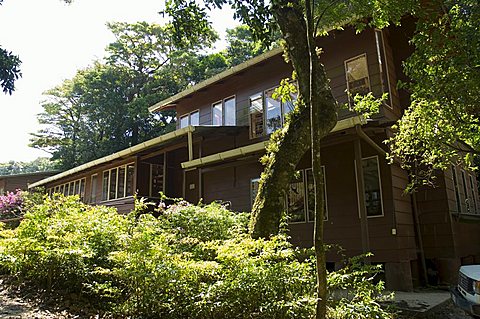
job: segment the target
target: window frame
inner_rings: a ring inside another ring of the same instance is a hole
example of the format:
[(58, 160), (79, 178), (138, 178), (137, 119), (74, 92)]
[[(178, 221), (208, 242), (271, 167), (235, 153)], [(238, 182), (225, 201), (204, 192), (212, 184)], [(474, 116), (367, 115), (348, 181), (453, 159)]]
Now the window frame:
[[(210, 123), (214, 126), (237, 126), (237, 114), (236, 116), (237, 108), (237, 104), (236, 95), (232, 95), (224, 98), (220, 100), (218, 100), (211, 104), (210, 111), (211, 109)], [(234, 113), (235, 123), (232, 125), (227, 125), (226, 122), (226, 111), (225, 102), (230, 100), (234, 99)], [(222, 106), (221, 107), (221, 123), (219, 124), (214, 124), (214, 107), (218, 105)]]
[[(274, 131), (268, 133), (266, 116), (267, 114), (266, 106), (267, 92), (274, 91), (281, 85), (278, 85), (271, 87), (256, 93), (250, 95), (248, 99), (249, 104), (248, 105), (248, 110), (249, 132), (249, 138), (254, 139), (271, 135)], [(252, 132), (251, 101), (260, 98), (261, 98), (262, 108), (262, 124), (263, 130), (262, 134), (257, 136), (253, 137)], [(281, 128), (284, 127), (285, 123), (286, 114), (290, 113), (285, 112), (285, 104), (288, 102), (284, 102), (280, 99), (279, 101), (280, 105), (280, 114)], [(296, 99), (291, 102), (295, 103)], [(255, 97), (255, 99), (251, 98)], [(298, 92), (297, 97), (298, 99)]]
[[(179, 117), (179, 127), (180, 129), (184, 128), (188, 126), (200, 126), (200, 109), (195, 109), (191, 111), (180, 116)], [(191, 115), (195, 113), (198, 112), (199, 121), (198, 125), (192, 125), (191, 122)], [(187, 118), (187, 124), (186, 126), (182, 126), (181, 122), (183, 118)]]
[[(135, 162), (130, 162), (108, 169), (102, 171), (102, 197), (101, 203), (106, 202), (118, 200), (128, 198), (134, 195), (127, 195), (127, 183), (128, 167), (131, 166), (135, 167)], [(123, 197), (118, 197), (118, 186), (119, 174), (120, 168), (124, 168), (124, 174)], [(115, 177), (115, 192), (116, 198), (111, 198), (110, 194), (111, 194), (111, 185), (112, 170), (116, 170)], [(107, 182), (106, 199), (104, 199), (104, 190), (105, 174), (106, 172), (108, 177)]]
[[(78, 195), (81, 201), (85, 202), (86, 198), (85, 197), (85, 188), (84, 186), (83, 193), (81, 186), (83, 181), (84, 185), (86, 185), (86, 177), (82, 177), (77, 179), (62, 183), (47, 189), (47, 193), (50, 191), (49, 197), (50, 196), (54, 194), (62, 194), (65, 196), (71, 196)], [(78, 193), (76, 190), (76, 186), (78, 182)]]
[[(385, 213), (383, 197), (383, 187), (380, 167), (380, 163), (379, 156), (377, 155), (372, 155), (374, 156), (363, 157), (361, 161), (366, 160), (373, 158), (376, 158), (377, 162), (377, 168), (379, 185), (380, 193), (380, 198), (381, 208), (382, 214), (378, 215), (373, 215), (369, 216), (368, 213), (367, 209), (366, 202), (364, 204), (366, 212), (366, 215), (367, 219), (370, 218), (378, 218), (385, 217)], [(360, 199), (358, 186), (359, 184), (359, 178), (356, 166), (356, 160), (354, 160), (355, 179), (356, 181), (357, 204), (358, 214), (359, 218), (361, 218), (360, 209)], [(364, 180), (364, 184), (365, 186), (365, 182)]]
[(372, 88), (370, 78), (370, 73), (367, 54), (366, 52), (359, 55), (350, 58), (344, 61), (344, 68), (346, 84), (346, 89), (348, 101), (349, 106), (351, 106), (353, 101), (350, 92), (350, 87), (348, 77), (348, 71), (347, 67), (348, 63), (360, 58), (364, 57), (366, 62), (367, 76), (367, 81), (369, 92), (371, 92)]

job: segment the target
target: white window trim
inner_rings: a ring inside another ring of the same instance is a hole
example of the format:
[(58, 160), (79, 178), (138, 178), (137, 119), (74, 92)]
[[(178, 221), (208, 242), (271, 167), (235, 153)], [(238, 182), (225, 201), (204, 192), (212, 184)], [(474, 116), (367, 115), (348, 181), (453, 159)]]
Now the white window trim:
[(179, 128), (183, 128), (181, 126), (181, 119), (186, 117), (188, 118), (188, 122), (187, 126), (190, 126), (191, 124), (191, 114), (198, 112), (199, 116), (199, 124), (197, 125), (200, 125), (200, 109), (196, 109), (184, 114), (180, 116), (179, 115), (179, 120), (180, 120), (178, 124), (179, 124)]
[[(82, 177), (77, 179), (60, 184), (47, 189), (47, 194), (50, 189), (51, 193), (52, 194), (56, 193), (59, 194), (63, 194), (67, 193), (68, 194), (64, 196), (72, 196), (77, 195), (82, 199), (81, 192), (81, 185), (82, 179), (84, 182), (86, 186), (86, 177)], [(75, 185), (78, 181), (79, 185), (79, 193), (75, 193)], [(73, 185), (73, 194), (69, 195), (70, 191), (70, 185)], [(85, 192), (83, 195), (83, 201), (85, 201)], [(60, 191), (63, 186), (63, 192), (60, 192)], [(58, 191), (55, 190), (58, 188)]]
[[(262, 91), (260, 92), (259, 92), (249, 96), (249, 101), (248, 99), (249, 104), (248, 108), (249, 122), (249, 138), (251, 139), (255, 139), (260, 138), (266, 136), (265, 125), (266, 127), (265, 118), (265, 109), (264, 102), (265, 96), (264, 92), (266, 91)], [(260, 98), (262, 102), (262, 120), (263, 134), (260, 135), (255, 137), (252, 136), (252, 129), (251, 124), (252, 126), (251, 119), (251, 115), (250, 110), (252, 98), (256, 99)]]
[[(266, 116), (267, 112), (266, 107), (266, 99), (267, 97), (266, 93), (270, 91), (273, 91), (279, 87), (280, 87), (280, 85), (276, 85), (276, 86), (271, 87), (257, 93), (250, 95), (248, 100), (249, 104), (249, 108), (248, 112), (249, 118), (249, 137), (250, 139), (254, 139), (271, 135), (274, 132), (270, 133), (267, 133), (266, 120)], [(250, 108), (250, 104), (252, 100), (252, 96), (256, 98), (260, 97), (262, 101), (263, 126), (263, 132), (265, 132), (261, 135), (256, 137), (252, 137), (251, 132), (251, 127)], [(285, 104), (284, 102), (280, 100), (280, 110), (281, 122), (282, 128), (285, 124)]]
[[(128, 198), (134, 196), (125, 196), (126, 194), (127, 183), (126, 182), (126, 177), (128, 173), (128, 166), (135, 166), (134, 162), (130, 162), (125, 164), (102, 171), (102, 192), (101, 203), (123, 199)], [(123, 187), (124, 189), (123, 193), (124, 197), (118, 197), (118, 176), (119, 169), (120, 167), (124, 167), (125, 171), (124, 176), (125, 174), (125, 182)], [(113, 199), (110, 198), (110, 197), (111, 175), (112, 170), (117, 170), (116, 175), (116, 183), (115, 187), (116, 187), (115, 193), (117, 197)], [(103, 197), (103, 182), (104, 182), (103, 178), (106, 172), (108, 172), (107, 191), (107, 197), (104, 201)]]
[[(305, 169), (299, 170), (301, 173), (303, 177), (303, 182), (304, 200), (304, 220), (302, 221), (288, 221), (288, 224), (304, 224), (308, 222), (308, 208), (305, 204), (306, 204), (306, 196), (307, 198), (306, 189), (306, 182), (305, 184), (306, 179)], [(288, 196), (286, 193), (285, 200), (285, 210), (287, 214), (289, 214), (288, 207)]]
[[(362, 158), (362, 161), (365, 160), (373, 158), (377, 158), (377, 168), (379, 179), (380, 195), (381, 205), (382, 215), (368, 216), (368, 212), (367, 212), (365, 203), (364, 202), (366, 217), (369, 218), (377, 218), (384, 217), (385, 215), (383, 197), (383, 189), (382, 180), (381, 176), (380, 163), (378, 155), (373, 155), (375, 156), (371, 156)], [(358, 215), (360, 219), (361, 218), (360, 211), (360, 199), (358, 187), (359, 182), (357, 169), (356, 166), (356, 160), (354, 160), (355, 177), (356, 181), (357, 204)]]
[(352, 61), (361, 57), (365, 57), (367, 70), (367, 81), (370, 92), (372, 90), (370, 78), (370, 73), (367, 55), (368, 54), (364, 53), (359, 55), (358, 55), (348, 59), (344, 61), (344, 68), (346, 84), (347, 88), (347, 93), (348, 103), (351, 107), (353, 101), (351, 100), (350, 93), (349, 83), (347, 71), (347, 63)]
[[(237, 118), (236, 114), (237, 110), (237, 102), (236, 95), (232, 95), (217, 101), (211, 104), (211, 110), (210, 123), (215, 126), (226, 126), (225, 119), (225, 113), (226, 115), (225, 108), (225, 102), (228, 100), (232, 99), (234, 100), (235, 112), (235, 124), (233, 125), (227, 125), (230, 126), (237, 126)], [(221, 106), (221, 110), (222, 114), (221, 123), (220, 125), (214, 124), (213, 123), (213, 118), (214, 114), (213, 109), (214, 111), (214, 106), (220, 104)]]

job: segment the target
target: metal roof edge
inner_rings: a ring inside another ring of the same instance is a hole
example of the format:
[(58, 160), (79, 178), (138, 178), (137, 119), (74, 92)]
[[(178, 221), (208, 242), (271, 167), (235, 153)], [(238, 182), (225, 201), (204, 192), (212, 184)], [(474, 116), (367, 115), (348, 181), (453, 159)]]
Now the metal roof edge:
[(47, 183), (52, 182), (95, 166), (109, 162), (114, 160), (119, 159), (128, 155), (132, 155), (148, 148), (155, 145), (171, 140), (175, 138), (195, 131), (195, 126), (187, 126), (187, 127), (176, 130), (157, 137), (120, 151), (103, 157), (86, 163), (73, 168), (58, 174), (28, 185), (28, 189), (34, 188), (43, 185)]
[[(269, 140), (257, 143), (244, 146), (230, 150), (225, 151), (217, 153), (200, 158), (191, 160), (191, 161), (182, 162), (181, 165), (183, 169), (192, 169), (197, 167), (206, 165), (237, 157), (242, 156), (248, 155), (265, 149), (269, 141)], [(330, 133), (332, 133), (346, 129), (351, 128), (357, 125), (364, 125), (368, 122), (363, 115), (359, 115), (351, 117), (338, 121), (337, 123)]]
[(199, 90), (222, 80), (228, 77), (246, 69), (254, 65), (262, 62), (270, 58), (283, 52), (283, 47), (278, 47), (271, 50), (224, 71), (186, 89), (182, 91), (177, 94), (170, 97), (155, 104), (147, 109), (151, 112), (158, 111), (195, 92)]

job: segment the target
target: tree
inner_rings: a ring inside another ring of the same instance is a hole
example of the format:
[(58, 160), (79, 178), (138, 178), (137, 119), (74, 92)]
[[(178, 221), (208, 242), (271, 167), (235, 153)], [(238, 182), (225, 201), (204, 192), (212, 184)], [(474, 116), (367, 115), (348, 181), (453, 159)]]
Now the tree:
[(416, 50), (405, 64), (405, 71), (411, 81), (404, 86), (411, 92), (412, 102), (397, 126), (398, 132), (389, 141), (392, 151), (392, 155), (401, 161), (404, 168), (410, 171), (412, 179), (411, 187), (434, 183), (435, 171), (439, 169), (443, 170), (452, 164), (461, 164), (465, 166), (471, 166), (475, 157), (480, 154), (480, 108), (478, 102), (480, 98), (480, 33), (478, 29), (480, 22), (480, 6), (478, 1), (466, 0), (445, 0), (431, 3), (429, 7), (418, 13), (417, 30), (412, 40)]
[(261, 178), (259, 188), (252, 212), (252, 236), (257, 237), (268, 237), (278, 232), (281, 217), (283, 210), (283, 195), (301, 157), (310, 149), (312, 153), (312, 165), (315, 189), (315, 210), (314, 243), (317, 260), (317, 318), (324, 318), (326, 311), (326, 283), (325, 252), (323, 242), (323, 225), (324, 205), (320, 150), (320, 142), (333, 128), (337, 121), (337, 104), (331, 92), (324, 68), (319, 59), (320, 51), (316, 44), (317, 35), (325, 33), (328, 27), (341, 27), (348, 21), (360, 28), (370, 25), (384, 28), (390, 21), (398, 22), (404, 13), (417, 7), (417, 1), (323, 1), (289, 1), (285, 0), (261, 1), (204, 0), (202, 6), (194, 0), (168, 0), (165, 12), (173, 17), (173, 24), (177, 37), (177, 41), (183, 41), (202, 32), (203, 26), (208, 25), (207, 9), (229, 5), (235, 10), (235, 17), (243, 21), (252, 31), (256, 39), (268, 44), (277, 30), (281, 31), (285, 52), (294, 67), (299, 96), (297, 106), (284, 128), (272, 135), (265, 159), (265, 168)]
[(56, 169), (56, 163), (48, 158), (44, 157), (40, 157), (30, 162), (24, 162), (10, 161), (6, 163), (0, 163), (0, 175), (7, 175), (27, 173), (41, 172), (50, 171)]
[[(231, 66), (230, 60), (238, 61), (240, 55), (245, 53), (252, 56), (261, 52), (257, 50), (249, 53), (247, 49), (236, 51), (237, 55), (231, 56), (225, 51), (207, 54), (197, 53), (210, 45), (217, 36), (210, 30), (207, 34), (180, 45), (173, 43), (170, 25), (163, 26), (141, 22), (131, 24), (118, 22), (107, 24), (117, 39), (107, 46), (106, 62), (97, 61), (91, 66), (77, 72), (75, 76), (53, 89), (45, 92), (46, 99), (43, 104), (44, 112), (38, 115), (38, 121), (46, 127), (33, 135), (31, 146), (51, 152), (54, 159), (59, 160), (62, 168), (67, 169), (120, 150), (168, 132), (175, 128), (174, 111), (164, 111), (158, 114), (148, 113), (148, 107), (186, 88), (218, 73)], [(242, 41), (246, 41), (248, 34), (242, 34)], [(233, 34), (230, 39), (235, 42), (237, 37)], [(236, 47), (230, 43), (229, 47)]]
[[(15, 55), (10, 51), (5, 50), (0, 45), (0, 87), (2, 88), (3, 92), (11, 95), (15, 88), (14, 83), (21, 75), (19, 67), (21, 63), (19, 57)], [(0, 0), (0, 7), (3, 3), (3, 0)]]

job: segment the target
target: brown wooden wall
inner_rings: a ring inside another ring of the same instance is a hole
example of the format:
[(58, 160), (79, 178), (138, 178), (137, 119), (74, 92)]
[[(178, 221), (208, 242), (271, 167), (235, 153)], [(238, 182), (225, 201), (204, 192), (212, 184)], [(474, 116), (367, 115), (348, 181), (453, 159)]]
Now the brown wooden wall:
[[(333, 144), (322, 148), (322, 162), (326, 168), (326, 178), (328, 213), (328, 219), (325, 223), (325, 240), (329, 243), (338, 244), (347, 250), (349, 255), (354, 255), (362, 253), (360, 220), (358, 210), (354, 161), (353, 135), (349, 135)], [(381, 176), (384, 216), (369, 218), (370, 247), (375, 254), (374, 260), (385, 262), (411, 261), (416, 259), (415, 235), (413, 225), (413, 221), (409, 196), (405, 196), (402, 191), (407, 184), (407, 176), (397, 167), (392, 167), (379, 157)], [(205, 168), (203, 175), (203, 200), (208, 203), (215, 200), (230, 201), (232, 210), (247, 211), (251, 209), (251, 199), (250, 180), (259, 177), (263, 168), (258, 162), (244, 163), (240, 161), (235, 164), (225, 164), (211, 168)], [(303, 222), (290, 225), (290, 235), (294, 244), (309, 248), (312, 244), (313, 230), (313, 223)], [(362, 141), (363, 157), (368, 157), (377, 155), (376, 151)], [(299, 170), (310, 167), (310, 155), (306, 154), (298, 166)], [(341, 257), (333, 253), (328, 256), (331, 261), (338, 261)], [(376, 136), (377, 141), (383, 140), (386, 136)], [(392, 229), (396, 229), (397, 234), (392, 236)]]
[[(199, 92), (195, 92), (189, 97), (179, 101), (176, 107), (178, 117), (198, 109), (200, 113), (200, 125), (212, 125), (212, 116), (211, 112), (212, 104), (234, 95), (236, 99), (236, 120), (238, 126), (249, 126), (249, 97), (268, 89), (278, 86), (280, 80), (291, 76), (292, 67), (285, 63), (282, 56), (278, 55), (264, 62), (226, 79)], [(344, 104), (348, 102), (346, 91), (345, 61), (359, 55), (366, 54), (372, 91), (375, 95), (380, 96), (384, 89), (388, 91), (388, 85), (382, 86), (374, 29), (369, 29), (357, 35), (351, 28), (346, 30), (331, 32), (330, 37), (319, 39), (319, 44), (323, 51), (321, 58), (326, 68), (333, 94), (340, 104)], [(382, 116), (396, 118), (399, 114), (399, 99), (396, 87), (398, 68), (394, 65), (393, 46), (386, 31), (383, 38), (385, 45), (385, 53), (383, 57), (387, 66), (395, 111), (382, 112)], [(340, 119), (352, 114), (340, 109)]]
[(27, 174), (8, 176), (0, 179), (0, 188), (3, 188), (5, 192), (7, 191), (12, 192), (18, 189), (23, 190), (27, 190), (28, 185), (53, 175), (52, 173), (34, 173), (32, 174)]

